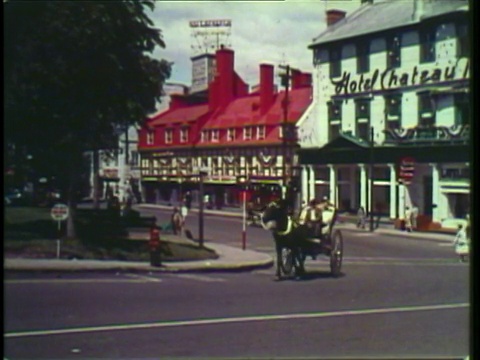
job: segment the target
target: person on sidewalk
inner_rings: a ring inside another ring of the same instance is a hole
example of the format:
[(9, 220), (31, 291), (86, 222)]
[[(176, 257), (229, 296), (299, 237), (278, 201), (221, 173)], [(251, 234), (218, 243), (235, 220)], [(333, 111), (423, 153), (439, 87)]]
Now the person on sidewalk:
[(469, 252), (469, 237), (467, 233), (467, 228), (469, 225), (465, 225), (467, 226), (461, 225), (458, 226), (458, 231), (453, 242), (453, 244), (455, 248), (455, 252), (459, 257), (460, 262), (465, 262), (467, 256)]
[(366, 219), (366, 213), (364, 208), (362, 207), (364, 206), (360, 206), (358, 209), (357, 214), (357, 225), (356, 223), (357, 228), (365, 229)]
[(184, 223), (184, 220), (177, 207), (173, 208), (173, 213), (171, 217), (171, 221), (173, 233), (175, 235), (182, 235), (182, 231)]
[(410, 208), (410, 207), (407, 206), (405, 209), (405, 216), (404, 214), (405, 220), (404, 218), (405, 224), (405, 231), (410, 232), (412, 232), (412, 212)]
[(416, 204), (412, 204), (411, 215), (411, 221), (412, 229), (417, 230), (417, 221), (419, 210)]

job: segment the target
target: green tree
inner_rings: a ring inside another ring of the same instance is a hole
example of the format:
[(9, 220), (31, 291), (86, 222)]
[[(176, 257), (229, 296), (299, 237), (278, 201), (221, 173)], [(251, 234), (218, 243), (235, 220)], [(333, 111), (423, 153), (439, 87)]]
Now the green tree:
[[(4, 2), (4, 61), (5, 143), (15, 144), (16, 148), (34, 155), (36, 171), (45, 171), (56, 175), (65, 194), (73, 216), (76, 205), (76, 191), (82, 170), (83, 152), (91, 150), (116, 147), (117, 139), (114, 132), (120, 126), (138, 123), (155, 110), (156, 101), (160, 100), (165, 80), (169, 78), (172, 64), (165, 60), (156, 60), (150, 56), (156, 47), (165, 48), (161, 30), (155, 28), (146, 11), (154, 9), (154, 0), (94, 1), (10, 1)], [(74, 236), (73, 220), (68, 223), (68, 236)]]

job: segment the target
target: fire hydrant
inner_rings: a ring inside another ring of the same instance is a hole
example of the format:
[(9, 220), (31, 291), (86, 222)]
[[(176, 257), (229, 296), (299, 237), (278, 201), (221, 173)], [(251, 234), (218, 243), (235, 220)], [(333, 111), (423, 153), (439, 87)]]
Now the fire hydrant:
[(160, 237), (160, 233), (159, 229), (155, 226), (150, 227), (149, 251), (150, 249), (150, 265), (153, 266), (161, 266), (161, 250)]

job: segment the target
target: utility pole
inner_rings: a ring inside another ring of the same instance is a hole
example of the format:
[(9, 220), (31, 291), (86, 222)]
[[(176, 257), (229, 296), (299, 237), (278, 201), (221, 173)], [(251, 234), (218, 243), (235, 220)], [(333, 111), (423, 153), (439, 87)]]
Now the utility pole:
[(286, 170), (287, 156), (287, 134), (288, 118), (289, 96), (290, 69), (290, 65), (280, 65), (280, 69), (285, 69), (285, 79), (284, 77), (285, 95), (283, 101), (283, 112), (282, 135), (282, 188), (282, 195), (284, 198), (287, 194), (287, 174)]
[(374, 232), (374, 228), (373, 205), (373, 190), (374, 182), (373, 178), (374, 174), (373, 175), (374, 163), (374, 129), (371, 125), (370, 129), (369, 156), (369, 168), (370, 180), (369, 178), (370, 186), (369, 196), (370, 218), (370, 232)]

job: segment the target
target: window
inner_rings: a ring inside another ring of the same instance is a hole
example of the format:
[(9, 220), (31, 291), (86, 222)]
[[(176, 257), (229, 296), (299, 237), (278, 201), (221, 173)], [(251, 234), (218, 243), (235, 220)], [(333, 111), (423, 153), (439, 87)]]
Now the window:
[(208, 142), (209, 140), (209, 132), (205, 130), (204, 129), (201, 133), (201, 140), (199, 140), (203, 143), (204, 142)]
[(366, 99), (360, 99), (355, 101), (356, 119), (356, 137), (369, 141), (370, 136), (369, 132), (370, 122), (370, 100)]
[(333, 101), (328, 103), (328, 107), (329, 129), (329, 141), (333, 140), (340, 134), (341, 128), (341, 121), (342, 115), (341, 111), (342, 101)]
[(258, 126), (257, 129), (257, 134), (256, 138), (259, 139), (264, 139), (265, 137), (265, 126)]
[(227, 132), (227, 141), (234, 141), (235, 139), (235, 129), (228, 129)]
[(465, 93), (458, 93), (460, 94), (455, 94), (454, 100), (455, 112), (455, 125), (460, 126), (469, 124), (469, 102), (468, 95)]
[(419, 121), (419, 125), (425, 127), (432, 127), (435, 123), (435, 111), (434, 100), (429, 93), (418, 94), (418, 103)]
[(165, 143), (168, 144), (172, 143), (173, 141), (173, 129), (166, 129), (165, 132)]
[(330, 49), (330, 78), (338, 77), (341, 76), (341, 57), (340, 48), (336, 47)]
[(212, 142), (219, 142), (219, 130), (217, 129), (215, 129), (211, 131), (211, 136), (212, 134), (211, 138)]
[(363, 41), (356, 45), (357, 65), (357, 73), (365, 73), (369, 71), (369, 51), (370, 43), (367, 41)]
[(435, 29), (425, 29), (420, 32), (420, 63), (430, 62), (434, 62), (436, 57), (435, 48)]
[(139, 163), (139, 153), (136, 151), (131, 151), (130, 160), (130, 165), (135, 166), (137, 166)]
[(467, 28), (467, 24), (457, 24), (457, 29), (456, 27), (457, 35), (457, 56), (460, 57), (469, 57), (470, 55), (470, 49), (469, 38)]
[(392, 68), (399, 68), (401, 65), (401, 45), (400, 36), (398, 35), (392, 35), (394, 36), (387, 37), (387, 68), (391, 69)]
[(385, 96), (385, 123), (386, 129), (397, 129), (401, 128), (401, 117), (402, 95), (400, 94), (396, 94), (390, 95)]
[(154, 144), (154, 131), (150, 130), (148, 130), (147, 133), (147, 137), (146, 139), (147, 145), (150, 145)]
[(189, 142), (188, 141), (188, 128), (182, 128), (180, 131), (180, 142), (183, 143)]
[(252, 136), (252, 128), (250, 127), (245, 127), (243, 130), (243, 140), (250, 140)]

